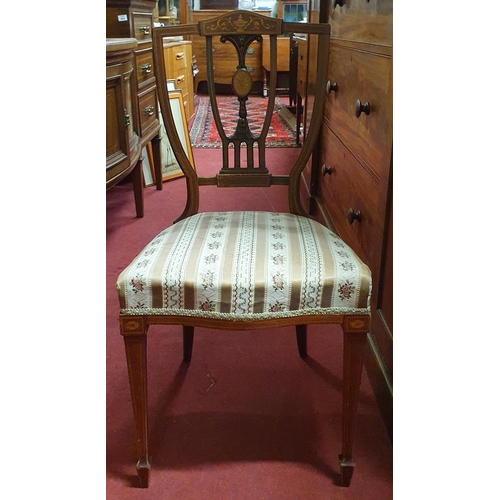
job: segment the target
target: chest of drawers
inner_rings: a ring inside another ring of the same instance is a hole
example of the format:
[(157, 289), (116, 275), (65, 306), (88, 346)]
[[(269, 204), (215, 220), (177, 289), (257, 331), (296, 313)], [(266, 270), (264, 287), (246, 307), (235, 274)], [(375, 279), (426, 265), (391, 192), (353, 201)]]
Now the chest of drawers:
[(168, 42), (164, 44), (164, 58), (166, 73), (169, 79), (173, 79), (175, 87), (182, 91), (184, 105), (186, 112), (186, 116), (189, 121), (194, 113), (193, 78), (192, 73), (192, 42), (188, 41), (180, 41), (178, 42)]
[(372, 302), (372, 330), (369, 335), (370, 355), (365, 363), (387, 426), (392, 429), (392, 247), (392, 77), (392, 0), (381, 0), (374, 2), (363, 0), (353, 0), (349, 2), (334, 2), (329, 5), (328, 20), (333, 31), (330, 43), (328, 96), (325, 105), (321, 140), (315, 173), (316, 187), (317, 217), (332, 228), (352, 247), (371, 269), (373, 279)]

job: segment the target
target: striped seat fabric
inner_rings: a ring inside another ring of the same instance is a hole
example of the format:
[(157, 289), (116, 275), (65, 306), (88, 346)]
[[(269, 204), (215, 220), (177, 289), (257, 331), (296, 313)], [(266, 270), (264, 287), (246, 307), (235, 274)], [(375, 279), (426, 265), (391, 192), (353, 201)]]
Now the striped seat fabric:
[(369, 301), (371, 290), (371, 272), (348, 246), (330, 230), (312, 219), (287, 213), (247, 212), (204, 213), (193, 215), (164, 230), (151, 241), (119, 276), (117, 286), (122, 314), (143, 315), (177, 315), (210, 317), (224, 319), (260, 319), (315, 314), (366, 314), (369, 310)]

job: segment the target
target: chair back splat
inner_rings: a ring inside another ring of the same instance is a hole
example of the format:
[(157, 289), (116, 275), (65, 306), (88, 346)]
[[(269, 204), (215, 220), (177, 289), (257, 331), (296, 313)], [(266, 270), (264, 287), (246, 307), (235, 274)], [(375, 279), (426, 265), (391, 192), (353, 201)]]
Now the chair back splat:
[[(118, 276), (117, 286), (120, 309), (120, 332), (124, 340), (137, 437), (137, 470), (142, 488), (148, 486), (151, 464), (148, 441), (146, 336), (150, 325), (183, 325), (183, 362), (191, 361), (195, 326), (228, 331), (294, 326), (299, 355), (307, 358), (307, 325), (322, 324), (340, 325), (344, 335), (342, 448), (338, 486), (349, 486), (354, 468), (353, 453), (354, 427), (366, 339), (370, 324), (371, 272), (351, 248), (332, 231), (310, 217), (301, 205), (299, 191), (302, 173), (319, 137), (326, 92), (330, 25), (315, 23), (289, 23), (254, 12), (237, 10), (193, 25), (160, 27), (153, 30), (154, 67), (161, 110), (171, 147), (185, 176), (188, 197), (185, 208), (174, 224), (160, 232)], [(197, 61), (206, 56), (206, 83), (216, 126), (222, 145), (221, 166), (212, 176), (200, 177), (189, 159), (177, 131), (167, 88), (168, 75), (164, 58), (164, 40), (180, 35), (187, 37), (204, 37), (205, 50), (195, 54)], [(266, 142), (275, 109), (277, 78), (278, 37), (289, 36), (299, 32), (307, 37), (310, 53), (316, 56), (308, 65), (315, 74), (314, 102), (306, 136), (295, 160), (284, 173), (282, 165), (270, 165), (266, 158)], [(225, 188), (288, 185), (289, 213), (254, 211), (236, 211), (199, 213), (199, 187), (209, 185)], [(269, 38), (270, 56), (269, 92), (265, 115), (258, 124), (249, 119), (248, 105), (255, 87), (247, 57), (254, 45), (262, 42), (265, 38)], [(239, 115), (228, 129), (216, 93), (219, 79), (213, 56), (214, 43), (222, 43), (232, 49), (234, 56), (223, 63), (234, 69), (230, 84)]]

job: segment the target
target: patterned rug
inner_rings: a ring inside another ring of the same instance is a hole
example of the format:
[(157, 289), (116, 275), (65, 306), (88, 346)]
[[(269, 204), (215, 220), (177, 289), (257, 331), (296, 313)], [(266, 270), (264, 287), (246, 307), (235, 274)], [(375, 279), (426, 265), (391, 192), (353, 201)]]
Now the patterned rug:
[[(199, 148), (221, 148), (222, 144), (216, 128), (208, 96), (199, 96), (199, 102), (196, 114), (191, 126), (190, 137), (192, 147)], [(266, 142), (267, 147), (297, 147), (295, 129), (291, 127), (293, 115), (288, 110), (280, 98), (275, 97), (275, 110), (278, 112), (273, 115)], [(218, 96), (217, 99), (221, 118), (227, 135), (232, 134), (236, 128), (239, 106), (237, 98), (233, 96)], [(247, 110), (250, 129), (255, 133), (259, 132), (264, 120), (267, 103), (266, 97), (250, 96), (247, 102)]]

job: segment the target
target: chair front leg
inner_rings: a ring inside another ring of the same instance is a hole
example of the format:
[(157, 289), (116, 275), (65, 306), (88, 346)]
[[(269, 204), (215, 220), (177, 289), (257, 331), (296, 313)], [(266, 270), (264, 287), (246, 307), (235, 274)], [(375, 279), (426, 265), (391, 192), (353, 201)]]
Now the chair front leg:
[(363, 363), (367, 334), (366, 332), (344, 332), (343, 380), (343, 413), (342, 446), (342, 453), (339, 458), (340, 462), (341, 480), (342, 486), (349, 487), (354, 470), (353, 449), (355, 423)]
[[(136, 440), (138, 460), (136, 466), (140, 482), (140, 487), (147, 488), (149, 484), (149, 477), (151, 465), (151, 459), (148, 452), (148, 425), (147, 402), (147, 345), (146, 328), (142, 327), (143, 322), (140, 320), (129, 320), (121, 318), (121, 332), (124, 338), (125, 347), (129, 379), (136, 430), (137, 442)], [(137, 328), (138, 323), (141, 327)]]

